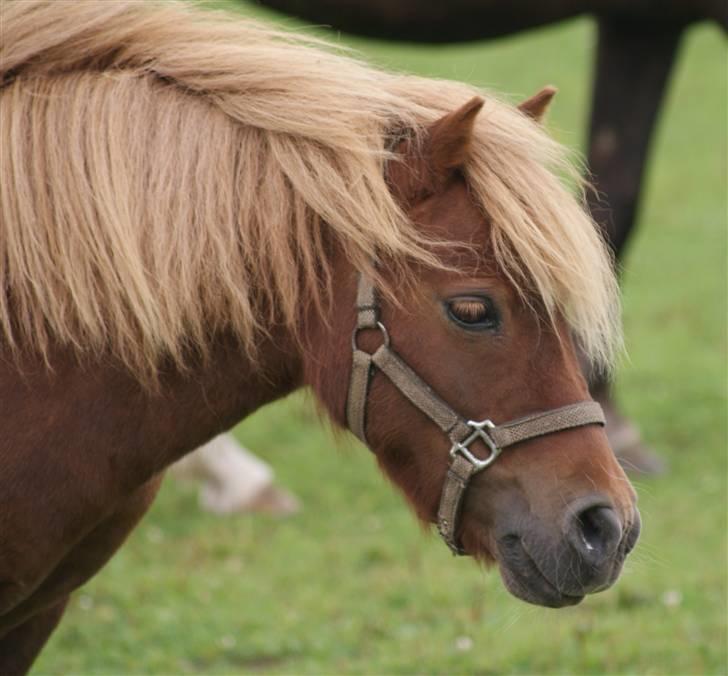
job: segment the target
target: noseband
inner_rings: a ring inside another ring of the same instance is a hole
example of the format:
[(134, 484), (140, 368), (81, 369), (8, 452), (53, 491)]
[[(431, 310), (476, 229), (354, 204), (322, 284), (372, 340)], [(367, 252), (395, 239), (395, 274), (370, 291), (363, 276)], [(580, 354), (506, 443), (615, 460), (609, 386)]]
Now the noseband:
[[(374, 368), (379, 369), (407, 399), (439, 427), (448, 437), (452, 445), (450, 451), (451, 461), (442, 491), (437, 517), (439, 533), (454, 554), (466, 554), (457, 539), (457, 528), (464, 495), (471, 478), (492, 464), (506, 447), (537, 437), (577, 427), (594, 424), (605, 425), (604, 414), (599, 404), (593, 401), (585, 401), (534, 414), (498, 425), (488, 419), (478, 422), (462, 418), (432, 390), (404, 361), (391, 347), (389, 335), (379, 316), (379, 311), (374, 284), (364, 275), (360, 275), (356, 300), (357, 322), (352, 335), (353, 362), (348, 394), (346, 415), (350, 430), (366, 445), (365, 426), (366, 405), (370, 379)], [(356, 340), (361, 330), (380, 330), (384, 343), (372, 354), (360, 349)], [(470, 446), (480, 439), (490, 451), (482, 460), (471, 451)]]

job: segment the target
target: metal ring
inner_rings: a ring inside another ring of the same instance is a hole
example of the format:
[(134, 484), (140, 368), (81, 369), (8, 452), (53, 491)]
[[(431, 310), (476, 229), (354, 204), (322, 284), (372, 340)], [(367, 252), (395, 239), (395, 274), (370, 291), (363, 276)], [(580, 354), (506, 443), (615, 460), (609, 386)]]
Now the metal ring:
[(384, 342), (383, 344), (387, 347), (389, 347), (390, 343), (389, 335), (385, 327), (381, 321), (377, 321), (376, 326), (368, 327), (356, 327), (352, 334), (352, 346), (353, 350), (357, 351), (361, 351), (357, 344), (357, 337), (359, 332), (363, 330), (369, 330), (378, 329), (382, 334)]

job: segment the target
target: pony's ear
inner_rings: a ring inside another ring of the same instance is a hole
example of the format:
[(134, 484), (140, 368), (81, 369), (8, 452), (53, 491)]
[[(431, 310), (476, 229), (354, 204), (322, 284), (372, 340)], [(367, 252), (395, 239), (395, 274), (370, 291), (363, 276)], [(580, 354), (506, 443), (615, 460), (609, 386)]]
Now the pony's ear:
[(459, 108), (441, 118), (430, 126), (426, 139), (423, 155), (431, 171), (436, 177), (441, 178), (449, 176), (452, 172), (463, 167), (467, 161), (469, 154), (475, 119), (484, 104), (484, 99), (476, 96)]
[(420, 144), (416, 144), (410, 139), (401, 142), (395, 151), (402, 160), (389, 163), (386, 174), (387, 182), (394, 195), (401, 203), (410, 206), (437, 192), (457, 170), (464, 166), (468, 158), (475, 118), (485, 102), (481, 97), (475, 97), (460, 108), (434, 122), (426, 131)]
[(555, 87), (547, 85), (538, 92), (518, 105), (518, 109), (538, 123), (542, 122), (550, 104), (557, 91)]

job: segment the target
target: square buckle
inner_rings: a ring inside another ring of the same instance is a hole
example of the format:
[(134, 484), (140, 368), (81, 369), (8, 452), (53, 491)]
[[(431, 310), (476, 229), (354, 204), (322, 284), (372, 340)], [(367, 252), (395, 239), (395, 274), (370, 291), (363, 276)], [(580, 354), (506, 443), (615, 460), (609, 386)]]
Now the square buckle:
[[(462, 441), (454, 444), (450, 450), (450, 456), (454, 458), (458, 453), (466, 459), (474, 466), (476, 472), (483, 470), (493, 463), (502, 451), (488, 433), (487, 430), (496, 428), (494, 424), (491, 420), (487, 419), (479, 422), (475, 421), (467, 421), (467, 425), (474, 431)], [(490, 454), (484, 459), (479, 459), (469, 450), (469, 446), (478, 439), (482, 440), (490, 450)]]

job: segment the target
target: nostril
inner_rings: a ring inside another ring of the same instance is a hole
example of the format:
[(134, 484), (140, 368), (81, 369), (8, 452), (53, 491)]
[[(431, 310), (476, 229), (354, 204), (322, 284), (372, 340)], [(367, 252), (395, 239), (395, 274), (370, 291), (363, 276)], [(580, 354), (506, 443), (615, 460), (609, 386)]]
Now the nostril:
[(581, 538), (587, 550), (593, 550), (601, 546), (601, 530), (600, 521), (595, 516), (595, 510), (588, 510), (577, 517), (579, 522)]
[(575, 514), (570, 533), (572, 544), (587, 560), (596, 564), (601, 562), (616, 551), (622, 538), (622, 529), (620, 521), (616, 513), (611, 507), (599, 505), (585, 508)]

